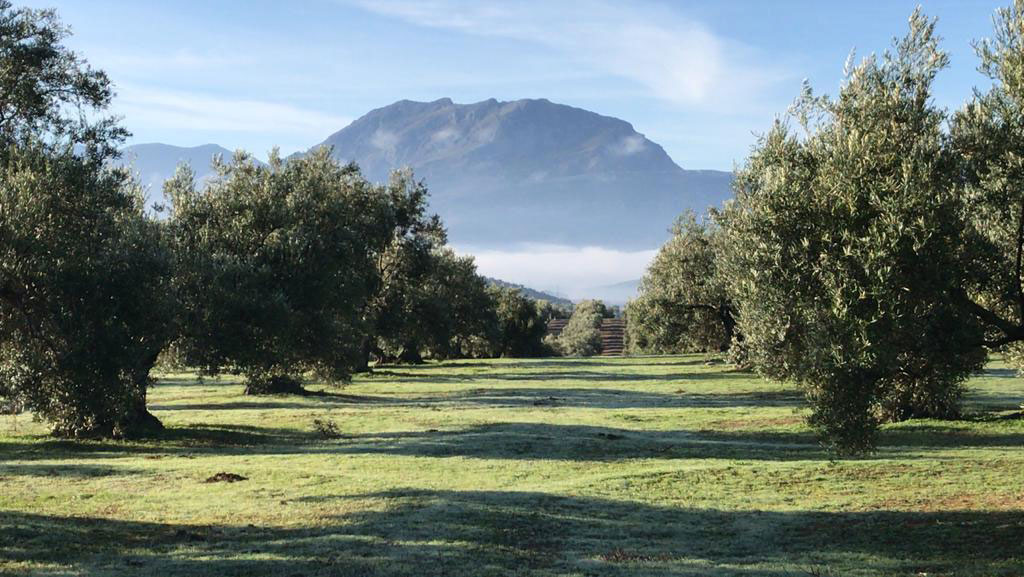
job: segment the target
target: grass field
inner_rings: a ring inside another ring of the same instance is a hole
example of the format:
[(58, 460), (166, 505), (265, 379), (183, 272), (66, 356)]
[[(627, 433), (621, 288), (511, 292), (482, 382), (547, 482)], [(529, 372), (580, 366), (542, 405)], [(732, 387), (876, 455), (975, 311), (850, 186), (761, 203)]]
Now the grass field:
[[(447, 575), (628, 575), (632, 576), (721, 575), (1024, 575), (1024, 420), (1003, 417), (1024, 403), (1024, 382), (998, 363), (970, 383), (971, 418), (958, 422), (916, 421), (885, 429), (881, 451), (867, 459), (833, 461), (804, 426), (799, 392), (692, 357), (469, 361), (380, 370), (344, 389), (326, 389), (322, 395), (257, 398), (243, 396), (239, 382), (167, 374), (151, 392), (150, 406), (169, 428), (164, 438), (143, 442), (59, 442), (46, 437), (44, 427), (24, 417), (0, 416), (0, 573), (51, 575)], [(221, 471), (248, 478), (238, 482), (205, 482)]]

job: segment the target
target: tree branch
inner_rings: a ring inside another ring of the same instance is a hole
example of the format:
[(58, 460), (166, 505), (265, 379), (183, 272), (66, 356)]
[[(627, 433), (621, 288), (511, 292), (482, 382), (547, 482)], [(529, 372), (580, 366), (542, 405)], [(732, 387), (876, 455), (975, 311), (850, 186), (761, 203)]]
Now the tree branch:
[(1002, 332), (1004, 336), (991, 340), (983, 340), (981, 344), (990, 348), (997, 348), (1018, 341), (1024, 341), (1024, 326), (1008, 321), (997, 314), (970, 299), (965, 293), (961, 292), (958, 296), (963, 304), (973, 315), (986, 324)]

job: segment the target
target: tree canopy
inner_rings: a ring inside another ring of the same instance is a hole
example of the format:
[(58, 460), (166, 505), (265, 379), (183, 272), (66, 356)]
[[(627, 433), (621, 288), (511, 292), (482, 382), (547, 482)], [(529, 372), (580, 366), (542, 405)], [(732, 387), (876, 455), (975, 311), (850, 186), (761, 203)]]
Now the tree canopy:
[(175, 249), (175, 288), (181, 307), (178, 344), (187, 363), (213, 373), (224, 371), (243, 373), (247, 379), (249, 393), (294, 391), (304, 374), (310, 371), (329, 381), (346, 380), (357, 363), (364, 322), (359, 316), (368, 301), (375, 274), (374, 251), (391, 232), (387, 221), (377, 218), (385, 198), (351, 166), (339, 166), (325, 149), (285, 163), (274, 153), (266, 166), (243, 154), (217, 166), (217, 176), (202, 190), (197, 190), (191, 172), (183, 169), (164, 187), (172, 201), (170, 229)]
[(62, 44), (68, 33), (51, 10), (13, 9), (8, 1), (0, 0), (0, 394), (52, 423), (55, 433), (63, 435), (127, 435), (160, 425), (144, 408), (150, 370), (171, 335), (169, 292), (170, 257), (158, 224), (144, 216), (141, 192), (125, 172), (106, 167), (126, 132), (110, 119), (95, 120), (109, 103), (113, 91), (107, 78)]
[(81, 56), (67, 48), (62, 42), (69, 36), (69, 29), (61, 23), (55, 11), (13, 7), (9, 0), (0, 0), (0, 119), (0, 141), (7, 144), (28, 139), (46, 139), (71, 141), (102, 157), (113, 155), (127, 132), (112, 118), (96, 117), (109, 106), (114, 94), (109, 78), (103, 71), (93, 69)]
[(608, 318), (612, 315), (607, 307), (600, 300), (586, 300), (576, 304), (568, 321), (559, 336), (557, 342), (560, 352), (567, 356), (592, 356), (601, 352), (602, 339), (601, 330), (603, 319)]
[(634, 353), (663, 354), (690, 352), (723, 351), (728, 349), (735, 332), (734, 307), (727, 293), (724, 281), (717, 269), (718, 254), (721, 250), (717, 226), (709, 219), (699, 222), (694, 212), (688, 211), (679, 217), (673, 229), (673, 236), (659, 251), (641, 280), (639, 296), (628, 303), (626, 311), (629, 348)]
[(761, 139), (736, 178), (736, 200), (720, 217), (727, 246), (722, 261), (751, 359), (761, 374), (804, 384), (813, 409), (811, 421), (838, 450), (856, 452), (872, 448), (878, 423), (916, 417), (949, 417), (958, 414), (964, 379), (982, 367), (987, 348), (1019, 340), (1020, 229), (1020, 187), (1014, 185), (1013, 122), (1000, 116), (1013, 109), (1010, 80), (1019, 79), (1020, 41), (1022, 27), (1018, 8), (1001, 13), (1001, 35), (981, 45), (983, 66), (997, 81), (995, 87), (956, 115), (947, 133), (947, 115), (931, 101), (933, 79), (949, 62), (934, 33), (934, 24), (917, 11), (911, 18), (909, 32), (881, 57), (869, 57), (850, 70), (837, 98), (818, 97), (807, 88), (795, 107), (793, 118), (800, 130), (781, 120)]

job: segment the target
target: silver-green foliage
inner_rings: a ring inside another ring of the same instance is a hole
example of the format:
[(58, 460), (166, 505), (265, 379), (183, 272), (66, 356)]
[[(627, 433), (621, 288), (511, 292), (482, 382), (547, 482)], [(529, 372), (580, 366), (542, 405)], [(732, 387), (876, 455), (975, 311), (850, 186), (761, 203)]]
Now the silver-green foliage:
[(169, 255), (157, 224), (143, 215), (142, 194), (123, 172), (107, 170), (99, 160), (77, 155), (68, 147), (61, 150), (38, 144), (10, 147), (0, 174), (0, 397), (10, 397), (52, 423), (56, 434), (71, 436), (96, 435), (126, 435), (157, 422), (144, 409), (149, 372), (170, 336)]
[(62, 44), (68, 32), (51, 10), (13, 9), (8, 1), (0, 0), (0, 397), (49, 421), (60, 435), (125, 435), (160, 425), (144, 408), (150, 370), (170, 336), (169, 255), (158, 224), (144, 216), (141, 193), (125, 172), (110, 170), (106, 164), (126, 133), (114, 120), (101, 117), (113, 94), (108, 78)]
[(814, 96), (808, 87), (793, 109), (800, 131), (781, 120), (761, 139), (736, 177), (736, 200), (721, 215), (727, 249), (721, 263), (739, 307), (740, 326), (751, 361), (762, 374), (804, 385), (813, 409), (811, 421), (837, 449), (856, 452), (870, 448), (880, 422), (923, 416), (948, 417), (958, 413), (963, 381), (985, 360), (980, 323), (963, 303), (963, 244), (965, 225), (957, 185), (960, 167), (946, 146), (945, 114), (931, 103), (931, 83), (949, 60), (938, 47), (933, 23), (917, 12), (911, 17), (909, 33), (881, 57), (871, 56), (849, 70), (837, 99)]
[(375, 282), (374, 252), (391, 233), (388, 196), (366, 181), (354, 166), (339, 166), (325, 149), (286, 163), (273, 154), (267, 167), (240, 153), (232, 162), (217, 165), (218, 176), (203, 190), (196, 189), (191, 171), (182, 168), (164, 187), (172, 201), (170, 226), (175, 248), (175, 290), (181, 306), (178, 344), (188, 364), (212, 373), (225, 371), (246, 374), (250, 392), (271, 392), (294, 387), (303, 374), (311, 371), (330, 381), (346, 381), (358, 359), (359, 346), (366, 327), (362, 316)]
[(962, 191), (967, 228), (963, 263), (968, 274), (964, 286), (972, 311), (985, 324), (985, 343), (992, 348), (1005, 347), (1018, 365), (1024, 351), (1020, 344), (1024, 337), (1024, 291), (1022, 287), (1022, 250), (1024, 246), (1024, 1), (1018, 0), (1011, 6), (996, 12), (994, 36), (976, 44), (981, 71), (993, 81), (988, 91), (978, 91), (953, 117), (951, 125), (952, 150), (962, 164)]
[(602, 344), (601, 329), (603, 319), (609, 316), (608, 310), (601, 301), (593, 300), (587, 300), (579, 303), (575, 306), (572, 314), (559, 336), (558, 341), (560, 352), (566, 356), (577, 356), (582, 357), (591, 356), (600, 353)]
[(689, 211), (680, 216), (673, 229), (673, 236), (660, 250), (646, 272), (641, 282), (639, 296), (628, 303), (626, 310), (628, 343), (631, 352), (645, 354), (663, 354), (727, 350), (734, 332), (733, 306), (726, 292), (723, 279), (717, 272), (716, 259), (720, 244), (716, 225), (710, 221), (699, 222), (693, 212)]

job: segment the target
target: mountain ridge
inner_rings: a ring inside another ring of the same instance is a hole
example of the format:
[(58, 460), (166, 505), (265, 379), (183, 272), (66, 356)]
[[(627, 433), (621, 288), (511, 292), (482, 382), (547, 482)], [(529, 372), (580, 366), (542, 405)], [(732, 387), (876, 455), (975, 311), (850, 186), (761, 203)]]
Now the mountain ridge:
[(381, 182), (394, 167), (410, 166), (431, 190), (431, 205), (447, 223), (453, 243), (471, 247), (494, 247), (516, 242), (579, 246), (596, 245), (632, 249), (649, 248), (663, 244), (675, 217), (688, 207), (701, 212), (731, 196), (731, 173), (716, 171), (686, 171), (676, 164), (660, 146), (636, 131), (629, 122), (545, 99), (495, 100), (456, 105), (449, 97), (427, 102), (404, 100), (370, 111), (309, 150), (329, 145), (337, 160), (357, 162), (368, 179)]
[(548, 292), (531, 288), (524, 285), (486, 276), (482, 277), (490, 284), (502, 288), (507, 288), (519, 290), (523, 295), (538, 301), (543, 300), (560, 307), (571, 309), (574, 305), (572, 300), (552, 294)]
[[(543, 99), (489, 100), (459, 105), (447, 97), (428, 102), (403, 100), (372, 110), (307, 150), (331, 145), (333, 156), (342, 161), (355, 161), (370, 181), (384, 182), (392, 169), (409, 166), (430, 190), (430, 209), (440, 215), (449, 229), (450, 242), (465, 249), (502, 248), (514, 244), (544, 244), (576, 247), (603, 246), (626, 250), (651, 249), (666, 241), (673, 221), (685, 208), (701, 212), (731, 196), (732, 173), (712, 170), (684, 170), (659, 145), (636, 131), (628, 121)], [(177, 161), (190, 161), (199, 181), (210, 176), (209, 160), (216, 152), (228, 157), (233, 153), (220, 146), (180, 147), (150, 143), (126, 148), (154, 199), (158, 200), (162, 180), (172, 175)]]

